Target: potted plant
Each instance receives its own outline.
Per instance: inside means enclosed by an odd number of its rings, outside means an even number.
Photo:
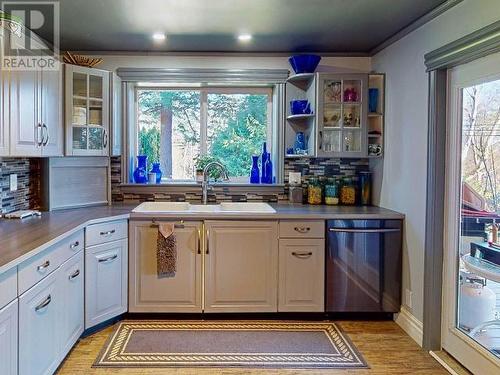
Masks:
[[[214,162],[221,162],[218,158],[208,155],[204,154],[199,156],[196,160],[195,164],[196,176],[196,182],[203,182],[203,170],[209,163]],[[221,177],[221,173],[219,169],[211,169],[209,172],[209,178],[217,180]]]

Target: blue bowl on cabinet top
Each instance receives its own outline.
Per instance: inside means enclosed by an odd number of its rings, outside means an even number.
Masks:
[[[311,112],[310,103],[306,100],[294,100],[290,101],[290,107],[291,113],[292,115],[305,114],[310,114]]]
[[[289,62],[296,74],[305,73],[313,73],[316,69],[322,57],[318,55],[308,54],[303,55],[296,55],[289,57]]]

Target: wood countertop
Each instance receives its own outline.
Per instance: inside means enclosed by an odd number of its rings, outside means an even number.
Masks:
[[[130,213],[139,203],[131,204],[118,204],[111,206],[102,206],[47,212],[43,212],[41,217],[34,217],[21,220],[11,219],[0,219],[0,274],[26,260],[56,243],[68,235],[82,229],[87,225],[118,219],[150,219],[152,215]],[[327,206],[321,205],[315,206],[295,204],[271,204],[277,213],[259,214],[240,213],[236,214],[219,214],[201,213],[181,215],[177,213],[158,215],[154,217],[171,217],[189,219],[297,219],[303,220],[317,219],[404,219],[404,215],[397,212],[374,206],[369,207],[349,206]]]

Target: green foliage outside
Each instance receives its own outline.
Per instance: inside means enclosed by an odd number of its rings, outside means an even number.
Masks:
[[[251,166],[251,156],[261,154],[262,144],[266,139],[267,127],[267,95],[257,94],[253,95],[245,94],[228,94],[208,93],[208,156],[220,160],[227,168],[231,177],[248,176]],[[176,135],[181,134],[182,147],[192,147],[200,143],[200,91],[189,91],[145,90],[139,92],[139,152],[148,156],[148,164],[160,159],[160,109],[165,108],[171,108],[174,120]],[[193,163],[192,167],[195,168],[194,161],[188,161]]]

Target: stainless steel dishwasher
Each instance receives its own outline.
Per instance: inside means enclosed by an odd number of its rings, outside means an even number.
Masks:
[[[401,304],[402,224],[402,220],[328,220],[327,225],[326,274],[326,312],[398,312]]]

